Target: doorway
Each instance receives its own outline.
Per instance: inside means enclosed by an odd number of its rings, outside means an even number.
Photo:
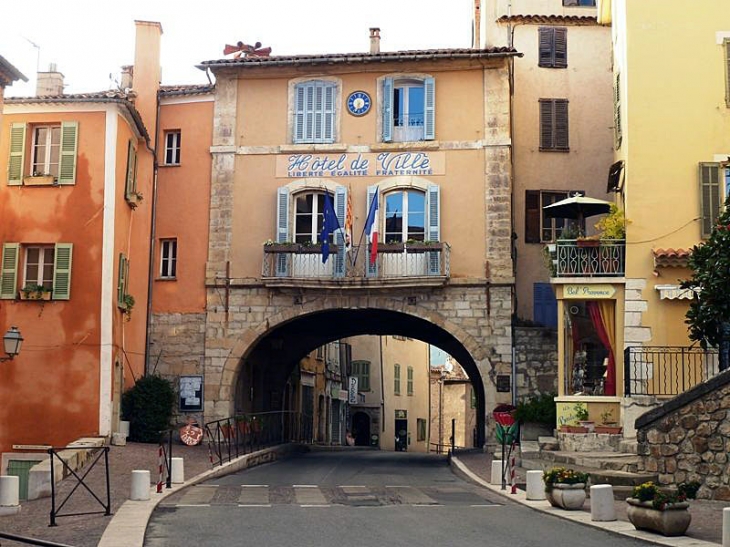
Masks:
[[[395,451],[407,451],[408,441],[408,424],[407,419],[395,419],[395,429],[396,433],[395,440]]]
[[[356,412],[352,417],[352,434],[355,439],[355,446],[369,446],[370,442],[370,418],[368,414],[364,412]]]

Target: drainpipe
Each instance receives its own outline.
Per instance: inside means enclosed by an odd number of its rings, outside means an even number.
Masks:
[[[146,375],[149,374],[150,362],[152,298],[153,291],[155,256],[156,224],[157,190],[158,170],[158,159],[157,155],[159,128],[160,104],[159,89],[156,98],[156,113],[154,133],[154,149],[151,149],[147,142],[147,149],[153,154],[153,183],[151,203],[150,247],[149,252],[148,279],[148,293],[146,315],[146,332],[144,370]]]

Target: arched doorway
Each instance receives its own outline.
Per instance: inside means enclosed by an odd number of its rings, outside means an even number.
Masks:
[[[351,431],[354,438],[355,438],[355,446],[370,446],[370,416],[364,412],[356,412],[352,417],[352,427]]]

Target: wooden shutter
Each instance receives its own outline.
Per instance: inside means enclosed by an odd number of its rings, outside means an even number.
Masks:
[[[135,155],[136,153],[133,142],[130,140],[128,143],[128,151],[126,169],[125,194],[125,198],[129,196],[133,191],[134,180],[135,166]]]
[[[538,29],[539,37],[539,46],[538,67],[554,67],[554,45],[555,29],[551,27],[542,27]]]
[[[77,151],[78,141],[78,122],[63,122],[61,126],[61,135],[60,158],[59,174],[57,182],[61,185],[71,185],[75,184],[76,178]]]
[[[338,246],[338,250],[335,258],[334,267],[334,277],[344,277],[346,272],[346,254],[344,232],[347,198],[347,188],[344,186],[338,186],[335,188],[334,203],[334,209],[340,227],[335,233],[335,242]]]
[[[540,206],[540,191],[532,190],[526,190],[525,195],[525,243],[540,243],[541,239],[540,234],[541,227],[540,226],[541,213]]]
[[[554,42],[553,49],[554,53],[553,66],[556,68],[565,68],[568,66],[567,59],[567,28],[561,28],[554,28]]]
[[[426,241],[441,241],[440,230],[440,187],[437,185],[429,184],[427,188],[426,197],[426,210],[427,216]],[[428,275],[440,275],[441,271],[441,257],[443,252],[435,251],[431,251],[427,253],[428,267]]]
[[[20,247],[19,243],[4,243],[2,251],[2,262],[0,272],[0,299],[15,299],[17,292],[17,281],[18,255]]]
[[[71,274],[72,262],[72,256],[73,244],[69,243],[57,243],[55,246],[54,259],[54,276],[52,296],[53,300],[66,300],[70,299]]]
[[[424,140],[435,140],[435,81],[433,77],[424,78],[424,101],[425,105],[424,132]]]
[[[533,286],[533,317],[534,321],[548,327],[557,328],[557,301],[552,287],[550,283],[535,283]]]
[[[569,150],[569,131],[568,108],[568,101],[563,99],[556,99],[554,102],[554,118],[555,122],[554,139],[554,147],[558,150]]]
[[[295,86],[294,124],[293,131],[293,143],[300,143],[304,141],[305,108],[305,85],[299,84]]]
[[[620,73],[616,73],[614,85],[614,131],[615,147],[618,151],[622,143],[621,113],[620,90]]]
[[[289,200],[290,196],[288,188],[284,186],[277,189],[277,227],[276,242],[281,243],[289,241]],[[276,256],[276,276],[289,277],[289,259],[290,257],[288,253],[278,253]]]
[[[26,123],[12,123],[10,133],[10,150],[8,168],[8,185],[21,185],[22,183],[25,160],[26,128]]]
[[[724,42],[726,73],[726,106],[730,107],[730,39],[726,38]]]
[[[126,287],[126,274],[127,270],[126,263],[126,258],[124,254],[120,252],[119,256],[118,271],[117,303],[118,306],[122,306],[124,302],[124,298]]]
[[[391,142],[392,140],[394,120],[393,119],[393,107],[394,93],[393,78],[383,78],[382,117],[382,142]]]
[[[377,260],[372,265],[370,262],[370,256],[368,238],[368,234],[365,234],[364,241],[364,250],[366,265],[366,277],[377,277],[378,273]],[[365,219],[367,219],[370,210],[370,206],[378,189],[378,185],[371,185],[367,187],[367,205],[365,213]]]
[[[548,99],[539,99],[540,117],[540,150],[551,150],[553,147],[553,132],[554,122],[552,101]]]
[[[709,237],[720,213],[721,198],[720,177],[721,171],[719,163],[700,163],[699,168],[700,174],[701,227],[701,236],[704,240]]]

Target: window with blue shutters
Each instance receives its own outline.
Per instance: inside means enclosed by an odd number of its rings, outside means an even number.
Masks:
[[[387,142],[403,142],[431,140],[435,140],[435,79],[430,77],[420,78],[389,78],[383,78],[382,117],[382,141]]]
[[[335,143],[335,132],[337,89],[337,83],[319,80],[314,80],[296,84],[294,89],[293,143]]]

